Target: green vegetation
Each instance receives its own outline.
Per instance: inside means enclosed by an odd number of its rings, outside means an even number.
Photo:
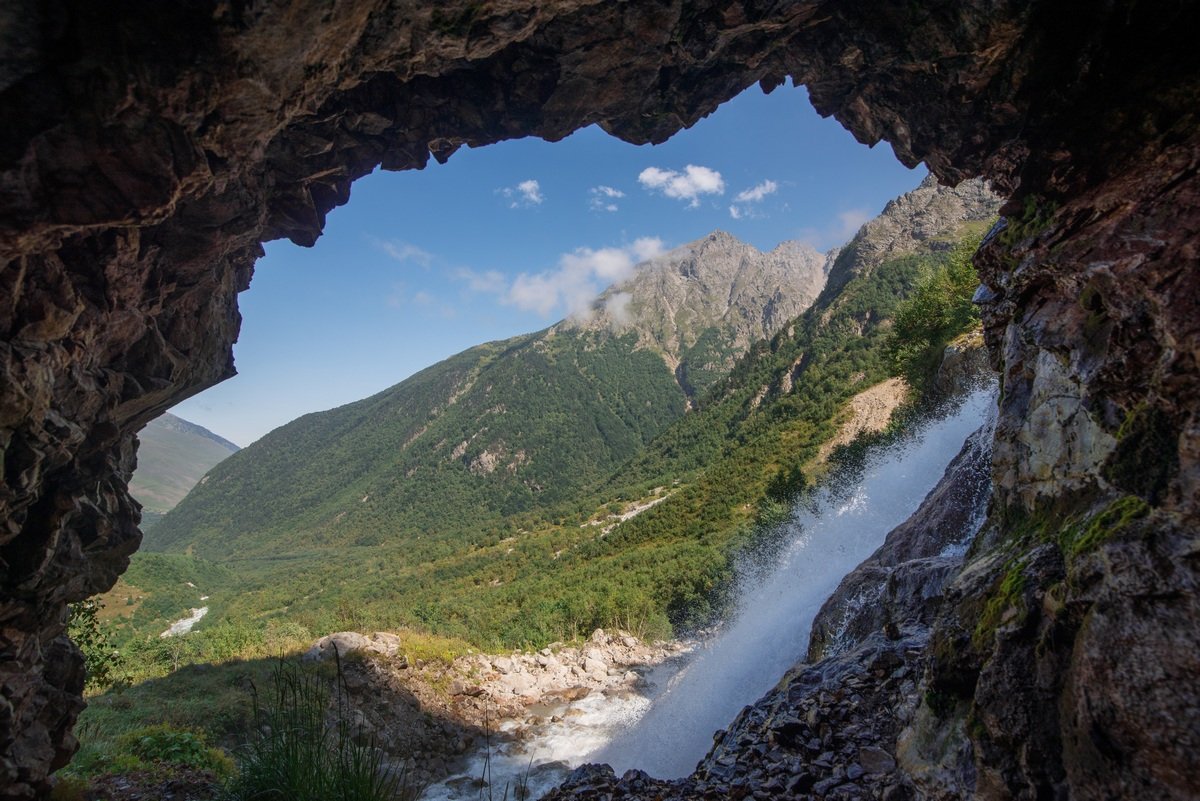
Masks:
[[[990,639],[1010,609],[1020,604],[1025,585],[1025,580],[1020,562],[1009,565],[995,590],[987,600],[979,617],[972,635],[972,644],[976,650],[984,650],[988,644]]]
[[[159,723],[136,728],[103,738],[92,738],[92,732],[82,723],[78,734],[85,745],[77,755],[66,772],[67,776],[83,779],[106,774],[123,773],[155,769],[188,768],[210,771],[219,779],[233,774],[234,762],[226,752],[209,744],[207,737],[201,730],[190,728],[177,728],[169,724]]]
[[[138,467],[130,483],[131,493],[144,506],[143,528],[148,528],[179,502],[202,478],[208,470],[238,450],[237,446],[203,428],[168,413],[150,422],[139,434]]]
[[[923,328],[928,350],[956,332],[965,317],[938,310],[961,309],[975,286],[963,277],[964,250],[939,241],[930,250],[867,268],[852,259],[838,260],[845,277],[774,339],[758,343],[682,417],[682,393],[658,356],[604,332],[553,331],[471,349],[359,404],[299,419],[223,463],[147,538],[151,547],[189,553],[138,554],[125,580],[144,597],[123,627],[120,641],[156,664],[185,663],[204,654],[174,654],[185,646],[136,640],[159,632],[209,595],[210,614],[187,639],[201,643],[226,620],[250,627],[295,626],[315,636],[342,629],[421,629],[491,649],[570,640],[601,626],[658,638],[707,624],[719,615],[731,589],[735,555],[769,544],[771,529],[788,516],[791,500],[824,471],[818,451],[836,432],[845,401],[895,372],[892,323],[905,308]],[[497,456],[491,473],[477,469],[483,452]],[[511,443],[524,443],[520,460]],[[623,523],[616,516],[641,510]]]
[[[606,476],[684,412],[684,395],[659,355],[635,348],[635,336],[616,337],[605,332],[549,331],[474,348],[434,366],[373,397],[328,412],[302,417],[224,462],[146,537],[146,549],[190,551],[205,558],[266,557],[332,547],[372,546],[404,538],[418,559],[439,558],[446,542],[486,533],[513,534],[522,515],[540,517]]]
[[[1103,476],[1126,491],[1134,493],[1156,505],[1166,490],[1171,478],[1178,470],[1178,432],[1169,417],[1161,410],[1152,406],[1141,405],[1129,412],[1117,433],[1117,446],[1101,470]]]
[[[413,801],[423,788],[410,781],[406,771],[394,772],[387,770],[373,742],[353,730],[340,670],[335,685],[336,725],[326,725],[326,713],[331,701],[324,678],[294,663],[280,660],[273,671],[269,697],[263,700],[254,692],[255,726],[240,753],[239,770],[228,789],[229,801],[253,801],[266,798],[281,798],[299,801]]]
[[[104,687],[112,683],[114,671],[119,661],[119,653],[112,643],[108,632],[102,629],[98,615],[103,606],[101,600],[89,599],[71,605],[68,634],[80,649],[84,657],[86,676],[86,688]]]
[[[888,344],[889,352],[897,371],[906,377],[912,386],[924,388],[935,375],[942,353],[949,342],[979,324],[979,315],[971,297],[979,281],[970,258],[978,247],[979,239],[972,236],[960,242],[942,263],[932,265],[921,274],[910,297],[898,306]]]
[[[1123,532],[1135,521],[1146,517],[1150,512],[1150,507],[1140,497],[1126,496],[1112,502],[1082,526],[1065,528],[1062,546],[1070,556],[1075,557],[1093,550],[1100,545]]]
[[[301,676],[298,655],[309,647],[317,635],[290,622],[276,619],[264,624],[223,621],[183,637],[161,638],[153,636],[131,641],[119,653],[107,686],[90,685],[88,703],[75,730],[82,746],[70,765],[60,775],[76,782],[98,776],[150,769],[169,774],[172,765],[211,770],[217,779],[233,774],[233,765],[226,752],[243,759],[247,753],[242,747],[276,702],[269,699],[256,711],[253,688],[267,688],[271,699],[283,692],[273,683],[278,675]],[[418,632],[400,631],[400,652],[413,664],[432,661],[448,662],[468,651],[468,644]],[[319,682],[324,674],[305,676],[304,682]],[[102,631],[112,624],[100,623]]]

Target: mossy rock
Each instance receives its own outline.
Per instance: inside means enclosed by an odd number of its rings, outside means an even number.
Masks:
[[[1143,404],[1130,411],[1117,433],[1117,445],[1101,470],[1102,476],[1124,491],[1137,495],[1153,505],[1160,503],[1172,477],[1178,471],[1178,431],[1168,416],[1156,407]]]
[[[1091,551],[1125,531],[1136,521],[1144,518],[1151,512],[1151,507],[1141,498],[1134,496],[1125,496],[1111,503],[1083,525],[1071,527],[1064,531],[1060,540],[1065,554],[1075,558]]]

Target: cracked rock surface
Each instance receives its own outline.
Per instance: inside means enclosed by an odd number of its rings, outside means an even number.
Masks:
[[[170,405],[231,375],[239,292],[247,287],[262,242],[283,237],[311,246],[331,209],[349,200],[351,182],[375,167],[409,170],[458,149],[530,134],[554,140],[593,122],[631,142],[660,142],[748,86],[804,82],[818,111],[833,115],[864,143],[888,142],[906,165],[923,161],[946,183],[982,174],[1012,199],[1006,221],[979,253],[988,350],[1005,383],[995,442],[993,512],[932,627],[925,684],[939,699],[968,790],[994,797],[1196,797],[1191,757],[1200,745],[1200,681],[1196,566],[1200,469],[1198,231],[1200,227],[1200,59],[1193,40],[1200,13],[1190,2],[1061,4],[1050,0],[792,1],[568,0],[416,3],[403,0],[293,0],[93,3],[86,0],[13,0],[0,8],[0,435],[0,798],[32,798],[75,749],[69,730],[81,706],[82,660],[63,635],[66,603],[110,587],[139,543],[139,510],[127,492],[139,428]]]

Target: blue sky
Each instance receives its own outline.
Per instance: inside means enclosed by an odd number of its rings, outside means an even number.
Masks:
[[[785,86],[766,96],[755,86],[660,146],[630,146],[591,126],[555,144],[528,138],[456,153],[444,166],[432,161],[424,171],[377,172],[354,183],[349,203],[330,213],[324,235],[311,250],[283,241],[268,243],[249,290],[239,297],[244,323],[234,354],[239,375],[175,407],[172,411],[244,446],[299,415],[355,401],[395,384],[422,368],[476,344],[540,329],[565,316],[644,257],[722,229],[764,250],[790,239],[806,240],[823,250],[842,243],[892,198],[916,186],[927,172],[903,168],[887,147],[865,148],[834,121],[818,117],[802,89]]]

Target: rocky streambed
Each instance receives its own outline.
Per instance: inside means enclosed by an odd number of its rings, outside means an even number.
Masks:
[[[476,798],[485,781],[503,795],[504,786],[528,785],[531,797],[559,783],[583,756],[605,744],[616,729],[639,717],[648,705],[650,688],[663,676],[672,674],[691,649],[691,644],[676,642],[645,643],[627,632],[596,630],[582,645],[556,644],[533,653],[469,654],[451,662],[412,662],[403,654],[401,638],[395,634],[342,632],[323,637],[304,655],[307,661],[330,662],[337,654],[352,710],[352,725],[362,738],[382,749],[393,765],[410,764],[417,781],[428,786],[426,799]]]

